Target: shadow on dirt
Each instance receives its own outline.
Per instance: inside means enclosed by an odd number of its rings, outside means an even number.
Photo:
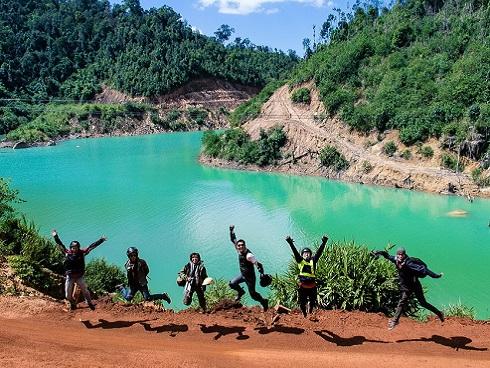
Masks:
[[[332,343],[336,344],[338,346],[345,346],[345,347],[357,345],[361,345],[366,342],[375,343],[381,343],[386,344],[389,342],[377,340],[370,340],[363,336],[354,336],[346,338],[340,336],[330,331],[326,330],[322,330],[320,331],[314,331],[317,335],[326,341]]]
[[[218,340],[220,338],[224,336],[233,334],[237,334],[236,339],[240,340],[244,340],[249,339],[249,336],[244,334],[246,327],[240,326],[223,326],[215,324],[211,326],[207,326],[203,324],[200,324],[201,328],[201,332],[206,333],[216,333],[216,336],[214,336],[214,340]]]
[[[267,334],[275,332],[277,333],[292,334],[299,335],[305,332],[304,328],[291,327],[280,325],[276,325],[270,328],[266,327],[259,327],[254,329],[260,334]]]
[[[454,336],[449,338],[438,335],[432,335],[432,337],[428,338],[423,337],[418,339],[413,339],[399,340],[395,341],[398,343],[409,342],[431,342],[452,348],[458,351],[459,349],[466,350],[483,351],[487,351],[488,349],[484,347],[481,348],[469,346],[466,346],[471,343],[473,339],[463,336]]]
[[[144,327],[145,331],[158,333],[167,332],[169,333],[169,336],[174,337],[179,333],[187,332],[189,329],[187,325],[185,324],[180,325],[171,323],[171,324],[153,327],[148,323],[141,322],[140,324]]]
[[[98,319],[99,323],[95,324],[88,320],[81,321],[82,324],[88,329],[100,328],[104,329],[108,329],[125,328],[133,326],[134,324],[141,323],[149,321],[148,319],[135,321],[109,321],[102,319]]]

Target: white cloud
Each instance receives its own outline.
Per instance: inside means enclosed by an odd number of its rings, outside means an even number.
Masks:
[[[328,3],[329,4],[333,1],[321,0],[198,0],[200,7],[205,8],[212,6],[217,7],[219,12],[225,14],[230,14],[245,15],[260,12],[264,12],[267,14],[272,14],[278,12],[279,8],[266,8],[265,6],[273,3],[294,2],[306,4],[309,4],[316,7],[322,7]]]

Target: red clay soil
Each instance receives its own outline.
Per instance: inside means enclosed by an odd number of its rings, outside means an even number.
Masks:
[[[171,311],[159,311],[143,306],[125,306],[107,301],[99,301],[96,312],[82,306],[75,312],[65,312],[62,304],[41,299],[0,297],[0,367],[235,367],[348,367],[433,368],[490,367],[490,323],[450,318],[443,324],[433,319],[426,323],[405,319],[392,331],[387,331],[387,318],[381,315],[358,312],[324,311],[316,313],[316,322],[305,319],[297,313],[282,316],[272,325],[273,310],[264,314],[257,308],[225,309],[206,315],[190,311],[175,313]]]

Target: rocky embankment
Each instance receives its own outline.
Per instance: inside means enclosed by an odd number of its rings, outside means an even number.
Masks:
[[[399,140],[398,132],[392,131],[381,134],[376,133],[364,134],[354,132],[345,124],[337,118],[327,118],[317,92],[312,85],[308,85],[311,91],[311,103],[308,105],[292,103],[288,87],[284,86],[277,91],[262,108],[260,116],[242,126],[254,139],[258,137],[260,129],[268,129],[276,125],[281,125],[288,139],[283,151],[283,158],[275,165],[266,167],[246,166],[207,157],[201,157],[200,161],[205,164],[239,169],[273,171],[295,174],[319,176],[351,182],[409,189],[444,194],[490,197],[490,190],[480,188],[472,181],[470,173],[477,164],[468,160],[465,171],[459,174],[440,167],[442,151],[439,142],[434,139],[424,144],[431,147],[434,153],[431,158],[425,158],[418,151],[418,147],[407,147]],[[321,166],[319,158],[320,151],[327,145],[334,146],[349,162],[349,168],[339,172]],[[384,144],[392,140],[397,145],[397,153],[389,158],[383,151]],[[400,152],[410,151],[408,159],[401,157]]]

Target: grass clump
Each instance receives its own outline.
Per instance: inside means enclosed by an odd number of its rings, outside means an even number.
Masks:
[[[302,87],[304,88],[299,88],[294,91],[291,95],[291,99],[294,103],[309,104],[310,104],[311,100],[310,90],[308,88]]]
[[[346,169],[349,167],[349,163],[343,154],[338,151],[335,147],[327,145],[320,152],[319,158],[321,165],[327,168],[330,168],[338,172]]]

